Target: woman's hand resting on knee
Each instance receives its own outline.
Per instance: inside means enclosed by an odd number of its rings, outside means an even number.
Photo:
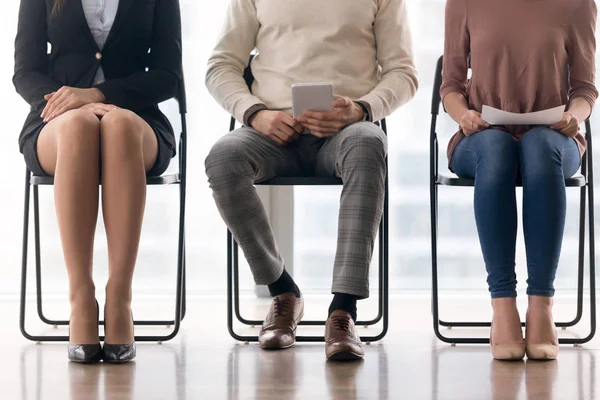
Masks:
[[[101,91],[95,88],[86,89],[64,86],[57,91],[44,96],[47,103],[41,115],[45,122],[49,122],[51,120],[70,110],[77,109],[83,106],[94,103],[101,103],[105,101],[105,96]]]
[[[101,119],[103,117],[108,113],[115,110],[119,109],[119,108],[111,104],[99,103],[90,103],[80,107],[80,109],[85,110],[91,111]]]

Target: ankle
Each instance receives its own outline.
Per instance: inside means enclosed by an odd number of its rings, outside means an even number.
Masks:
[[[105,289],[106,303],[107,306],[130,306],[132,298],[132,289],[130,284],[124,284],[121,282],[117,282],[109,280]]]
[[[330,315],[335,311],[340,310],[348,312],[355,322],[357,318],[357,302],[358,298],[357,296],[343,293],[334,293],[334,297],[331,303],[329,308],[328,315]]]
[[[553,297],[535,296],[528,296],[528,309],[538,310],[543,311],[551,311],[553,307]]]
[[[95,287],[93,282],[88,282],[90,283],[72,284],[69,293],[69,300],[72,307],[87,307],[96,303],[95,292]]]
[[[284,270],[280,277],[274,282],[268,285],[269,291],[272,297],[286,293],[294,293],[297,298],[301,297],[299,288],[296,284],[293,279],[285,269]]]
[[[511,297],[509,298],[498,298],[492,299],[491,303],[494,313],[504,313],[511,312],[509,313],[518,312],[517,304],[515,299],[517,298]]]

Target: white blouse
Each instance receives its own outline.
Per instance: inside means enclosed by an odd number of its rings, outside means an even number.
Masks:
[[[114,22],[118,10],[119,0],[82,0],[82,4],[85,16],[90,30],[99,48],[102,49],[107,39]],[[93,84],[98,84],[106,81],[102,67],[100,67],[97,72]]]

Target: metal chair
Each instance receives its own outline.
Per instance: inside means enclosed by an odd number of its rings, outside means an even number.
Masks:
[[[179,172],[175,174],[147,178],[147,185],[179,185],[179,208],[178,253],[177,265],[175,318],[171,320],[135,320],[133,325],[144,326],[173,326],[172,331],[166,335],[157,336],[153,335],[135,336],[135,341],[155,341],[160,342],[170,340],[178,334],[180,327],[180,323],[186,314],[185,289],[185,205],[186,181],[187,131],[186,116],[187,110],[183,78],[180,83],[177,98],[181,122],[181,131],[179,143]],[[37,311],[40,320],[46,324],[56,327],[60,325],[69,325],[69,320],[53,320],[46,317],[43,311],[40,237],[39,218],[39,201],[38,190],[39,186],[53,186],[53,177],[32,176],[30,170],[26,168],[24,212],[22,265],[20,305],[20,329],[23,336],[30,340],[38,342],[46,341],[50,342],[69,341],[69,336],[43,335],[33,335],[27,332],[25,325],[27,277],[30,194],[30,187],[33,187],[34,229],[36,273],[36,289]],[[100,321],[100,325],[104,325],[104,321]],[[105,340],[102,335],[99,340]]]
[[[388,219],[389,214],[388,193],[388,181],[386,173],[384,204],[383,214],[379,230],[379,283],[378,314],[374,319],[366,321],[357,321],[356,325],[367,326],[372,326],[382,321],[382,330],[377,336],[362,336],[361,341],[368,342],[381,340],[387,333],[388,327],[388,306],[389,302],[388,283],[389,260],[388,253]],[[236,340],[247,342],[257,342],[259,337],[239,335],[235,332],[233,317],[234,312],[238,322],[250,326],[261,326],[263,321],[244,318],[240,311],[239,286],[239,256],[238,245],[228,228],[227,236],[227,320],[229,333]],[[340,178],[308,176],[300,176],[298,177],[276,177],[263,182],[257,182],[256,185],[267,186],[323,186],[344,185]],[[324,336],[296,336],[296,342],[324,342]],[[250,89],[254,80],[250,66],[252,60],[252,56],[244,72],[244,77]],[[301,326],[324,326],[326,321],[307,320],[299,322]],[[232,117],[230,123],[230,132],[236,128],[236,120]],[[386,120],[381,120],[380,125],[383,131],[387,134]]]
[[[489,338],[473,337],[450,337],[443,335],[440,331],[440,326],[450,327],[491,327],[491,322],[478,322],[444,321],[439,315],[438,276],[437,247],[438,237],[437,233],[438,197],[438,188],[442,186],[463,187],[474,187],[474,180],[459,178],[453,175],[439,174],[438,159],[437,119],[441,102],[440,91],[442,80],[442,68],[443,60],[441,56],[437,63],[431,107],[430,148],[430,194],[431,216],[432,266],[432,308],[434,332],[441,341],[452,344],[463,343],[489,343]],[[580,214],[577,307],[575,318],[567,322],[557,322],[555,326],[563,328],[575,326],[580,322],[583,314],[585,237],[586,193],[588,197],[589,223],[589,242],[590,314],[590,331],[587,337],[581,338],[559,338],[559,344],[580,344],[588,342],[594,337],[596,329],[596,298],[595,275],[595,242],[594,219],[594,193],[592,139],[591,125],[589,119],[585,123],[588,148],[582,159],[581,174],[565,180],[565,186],[570,187],[580,188]],[[517,186],[522,186],[522,182],[517,182]]]

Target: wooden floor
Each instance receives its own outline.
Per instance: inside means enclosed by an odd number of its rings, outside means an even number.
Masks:
[[[459,400],[540,399],[591,400],[596,398],[600,379],[600,372],[596,367],[596,357],[600,355],[600,340],[596,339],[584,347],[562,346],[559,360],[554,362],[492,362],[487,346],[452,346],[439,342],[433,335],[429,310],[429,299],[426,295],[416,294],[391,297],[391,326],[387,337],[381,342],[368,345],[364,362],[340,364],[326,361],[322,343],[299,344],[289,350],[274,352],[261,351],[255,344],[236,343],[228,336],[225,321],[225,299],[195,297],[190,300],[182,331],[176,339],[162,344],[139,343],[137,362],[119,366],[99,365],[85,366],[67,362],[65,343],[37,345],[22,338],[18,330],[18,304],[15,299],[0,299],[0,317],[2,321],[0,383],[0,399],[5,400],[73,400],[138,399],[142,400],[219,399],[306,399],[310,400],[333,399],[454,399]],[[473,318],[484,318],[489,314],[487,298],[453,296],[444,301],[448,318],[469,315]],[[320,317],[327,304],[326,296],[306,301],[308,317]],[[557,318],[571,315],[572,298],[557,301]],[[35,332],[65,333],[66,329],[53,330],[32,322],[36,307],[30,307],[30,329]],[[247,310],[251,316],[262,314],[266,305],[249,298]],[[134,313],[142,314],[161,307],[140,301],[134,308]],[[138,334],[167,331],[165,326],[160,331],[140,328]],[[303,329],[301,333],[322,333],[322,329]],[[360,330],[365,334],[374,334],[374,327]],[[485,335],[487,330],[475,330],[469,333]],[[446,334],[466,333],[454,328]],[[560,334],[578,335],[577,330]],[[579,332],[585,334],[585,323]],[[55,312],[50,305],[48,313]]]

